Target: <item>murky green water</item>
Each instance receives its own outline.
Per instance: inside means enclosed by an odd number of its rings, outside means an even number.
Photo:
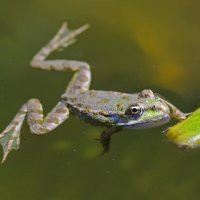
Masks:
[[[199,77],[200,69],[200,17],[199,8],[200,4],[198,0],[188,1],[182,0],[154,1],[124,0],[84,0],[40,0],[30,1],[21,0],[1,2],[0,10],[0,125],[1,131],[9,123],[21,105],[30,98],[35,97],[42,101],[45,111],[49,111],[59,99],[73,73],[51,73],[34,70],[30,68],[29,61],[39,48],[50,39],[64,20],[68,21],[72,29],[86,23],[91,23],[91,28],[79,37],[78,42],[63,52],[54,54],[52,58],[67,58],[85,60],[91,64],[93,73],[92,88],[95,89],[134,92],[149,88],[165,96],[184,111],[191,111],[200,105]],[[113,137],[111,153],[102,157],[98,157],[102,147],[95,140],[103,129],[99,127],[93,127],[72,117],[50,134],[39,137],[31,135],[28,127],[24,126],[22,134],[21,147],[18,152],[12,152],[6,163],[0,166],[0,200],[18,199],[41,200],[74,200],[131,199],[151,200],[160,199],[164,200],[175,199],[199,199],[200,175],[200,149],[187,153],[181,151],[171,144],[161,133],[168,125],[150,130],[131,131],[126,130]]]

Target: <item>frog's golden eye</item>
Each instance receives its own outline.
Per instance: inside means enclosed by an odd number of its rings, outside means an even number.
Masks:
[[[140,114],[142,110],[141,107],[140,107],[137,105],[133,105],[132,107],[131,105],[129,109],[131,114],[135,115]]]
[[[134,105],[129,106],[126,112],[126,114],[130,116],[134,119],[138,119],[143,113],[143,111],[142,106],[141,108],[138,104],[134,104]]]

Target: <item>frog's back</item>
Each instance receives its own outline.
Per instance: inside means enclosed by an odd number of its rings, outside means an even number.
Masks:
[[[112,125],[112,123],[111,118],[107,117],[113,114],[123,114],[126,110],[129,105],[134,102],[138,98],[138,94],[128,94],[124,93],[107,91],[102,91],[90,90],[81,93],[77,95],[66,98],[65,101],[70,111],[82,119],[89,122],[93,124]]]
[[[100,113],[109,114],[119,112],[124,112],[131,103],[135,101],[138,97],[138,94],[129,94],[117,92],[104,91],[100,91],[90,90],[79,94],[79,95],[71,97],[72,98],[67,98],[67,102],[66,100],[67,105],[74,107],[80,110],[89,112]]]

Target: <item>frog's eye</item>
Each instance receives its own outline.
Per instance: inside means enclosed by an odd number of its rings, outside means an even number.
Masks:
[[[138,105],[133,105],[131,106],[127,109],[126,113],[133,116],[135,118],[137,118],[141,116],[143,112],[143,109]]]
[[[130,109],[130,113],[134,115],[136,115],[140,113],[141,112],[141,108],[137,105],[133,106],[132,106],[128,109]]]

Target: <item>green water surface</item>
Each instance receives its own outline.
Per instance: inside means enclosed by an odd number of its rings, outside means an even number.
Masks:
[[[73,73],[54,73],[39,71],[30,68],[29,63],[32,57],[54,34],[64,20],[68,21],[71,28],[76,28],[88,22],[92,27],[79,37],[77,43],[60,53],[53,54],[50,58],[67,58],[87,61],[92,67],[93,78],[91,88],[96,89],[129,92],[137,92],[143,89],[151,89],[164,96],[186,113],[199,107],[200,97],[199,81],[200,67],[200,2],[196,0],[162,0],[143,1],[135,0],[42,0],[27,1],[23,0],[9,1],[1,1],[0,8],[0,130],[4,129],[12,119],[22,104],[32,97],[40,99],[44,106],[45,113],[51,109],[59,99],[71,77]],[[10,154],[6,163],[0,166],[0,200],[122,200],[156,200],[192,200],[199,199],[200,177],[200,149],[188,152],[183,152],[168,141],[162,133],[170,124],[158,128],[143,130],[125,130],[113,137],[111,151],[108,156],[98,157],[102,146],[94,139],[99,137],[102,127],[94,127],[71,117],[66,122],[51,133],[40,137],[31,135],[27,125],[22,128],[20,151],[14,151]]]

